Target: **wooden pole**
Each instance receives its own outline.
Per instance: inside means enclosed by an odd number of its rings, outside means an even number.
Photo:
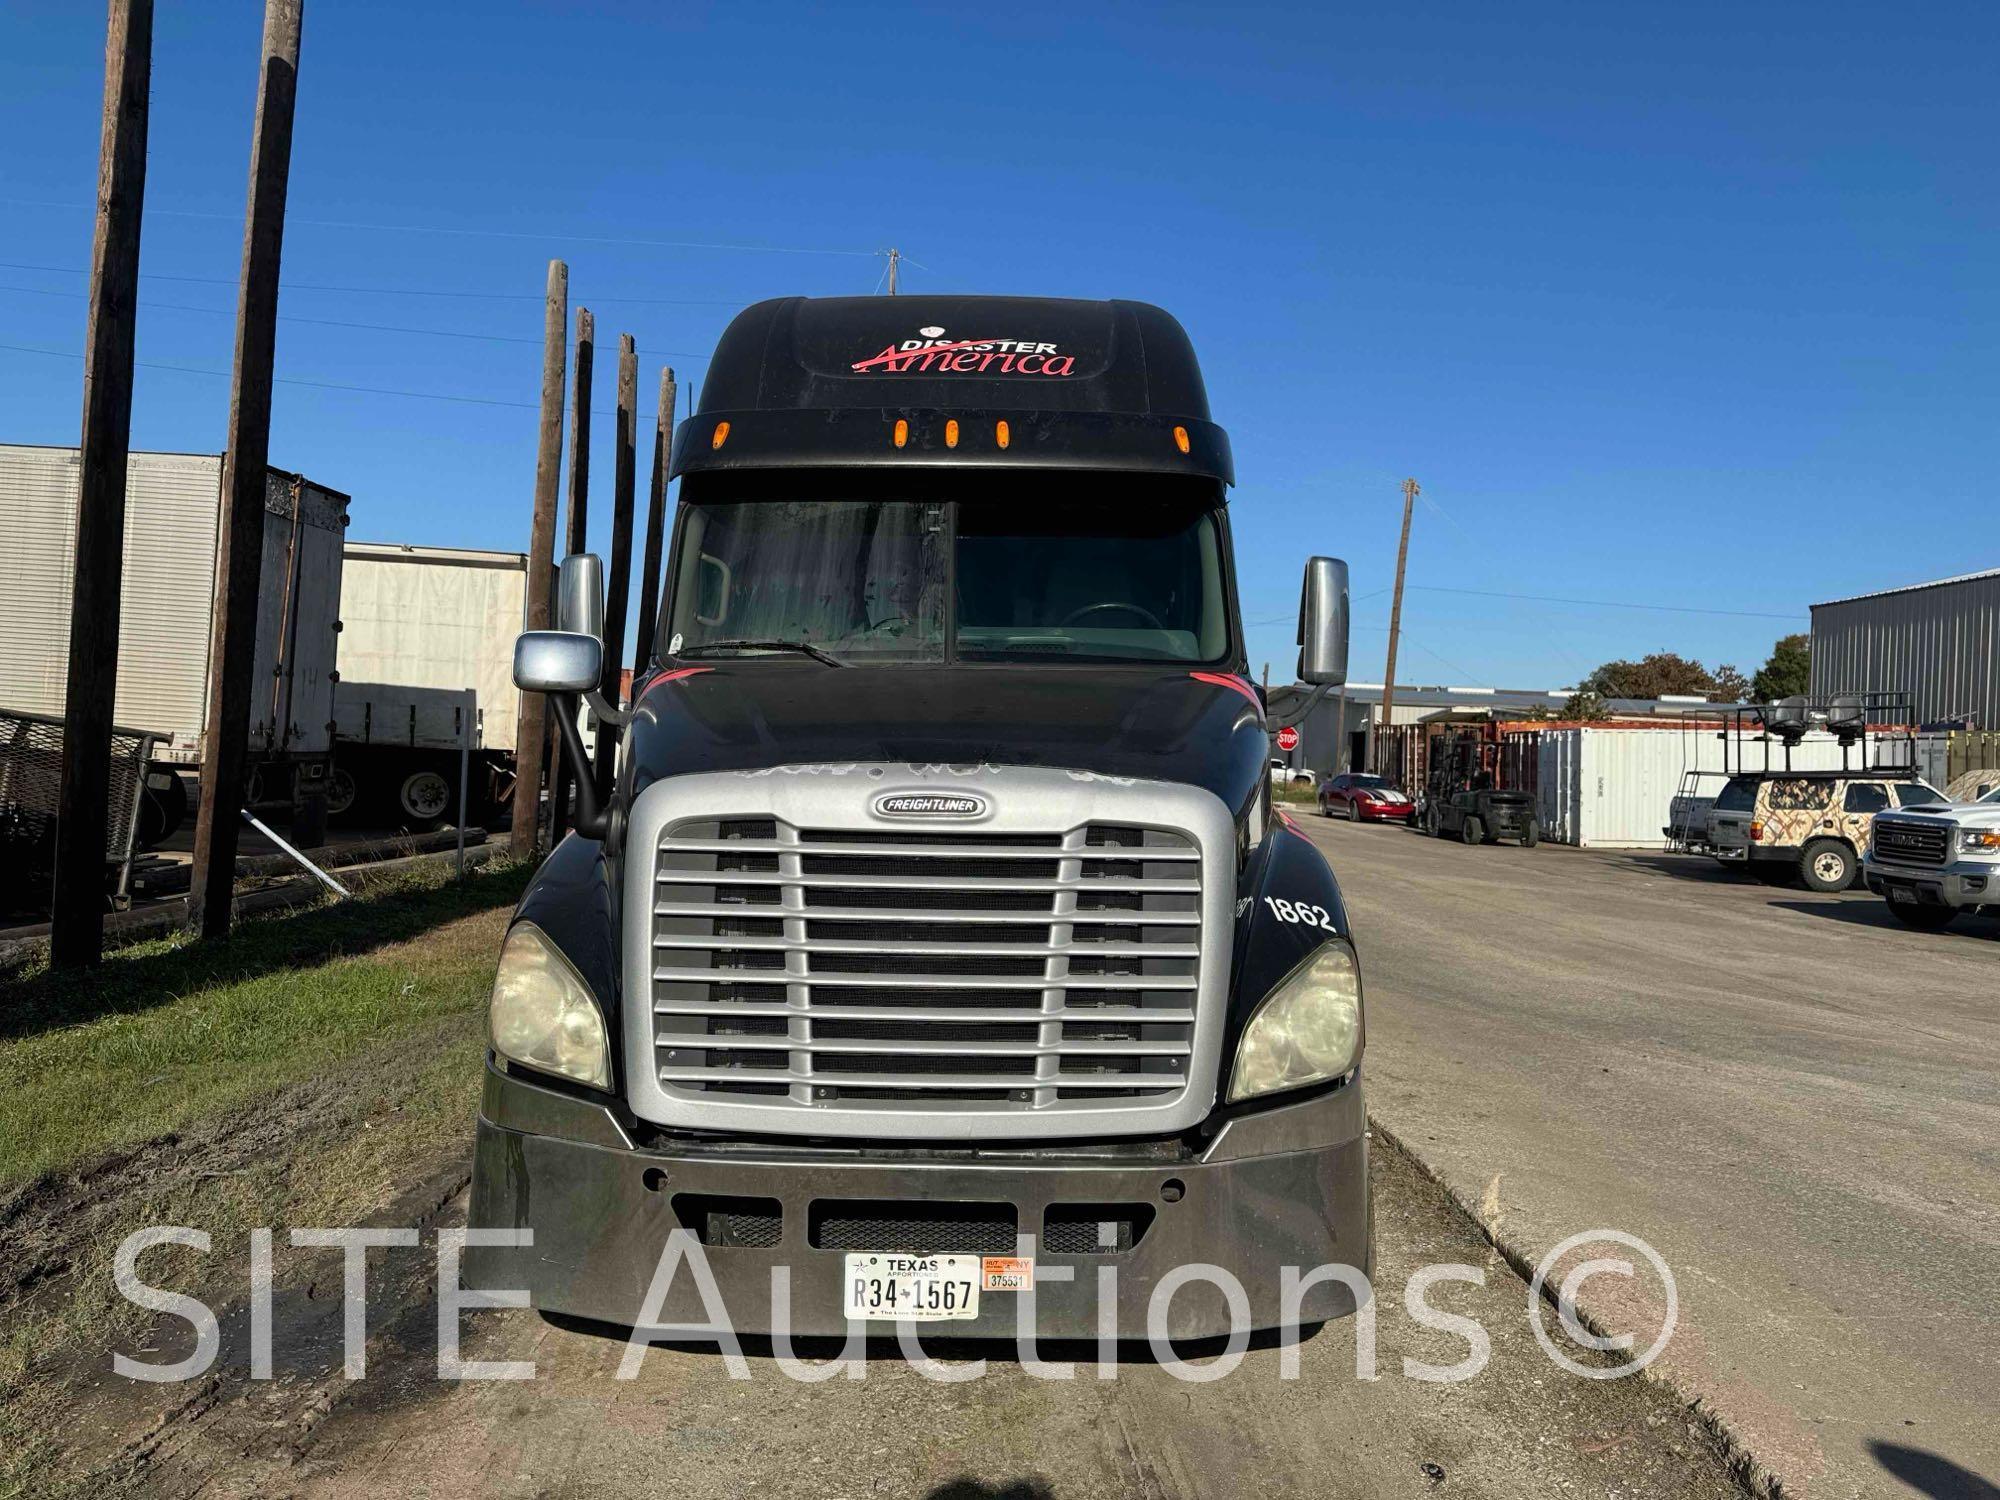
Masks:
[[[1400,633],[1400,621],[1409,538],[1414,500],[1420,492],[1418,482],[1407,477],[1402,486],[1404,504],[1394,586],[1383,694],[1379,723],[1383,728],[1391,724],[1396,678],[1397,653]],[[1374,768],[1379,774],[1383,768],[1378,764]]]
[[[612,530],[609,549],[602,694],[613,706],[621,705],[620,680],[624,659],[624,634],[629,602],[636,469],[637,356],[632,335],[619,335]],[[615,781],[616,756],[621,733],[616,725],[599,722],[595,769],[600,806],[610,795]]]
[[[209,690],[191,889],[190,920],[203,938],[225,937],[229,930],[247,754],[263,544],[278,293],[304,0],[266,0],[258,99],[253,135],[227,446],[223,463]]]
[[[666,494],[677,393],[675,377],[671,366],[662,369],[649,492],[647,524],[643,543],[641,576],[632,664],[635,685],[652,658],[657,642]]]
[[[571,409],[570,480],[564,555],[587,552],[588,492],[590,456],[590,428],[594,359],[594,315],[586,308],[579,308],[576,317],[574,368],[574,401]],[[547,754],[547,784],[550,789],[548,847],[553,848],[568,831],[571,791],[570,771],[560,735],[550,733]]]
[[[526,589],[524,629],[548,629],[562,444],[568,290],[567,267],[561,260],[549,261],[545,311],[545,341],[536,471]],[[516,777],[509,848],[516,857],[532,857],[536,851],[544,764],[549,727],[546,698],[541,693],[523,693],[517,722]]]
[[[111,0],[108,15],[98,188],[86,338],[80,465],[51,930],[50,962],[59,966],[95,964],[102,956],[112,743],[120,615],[138,267],[145,179],[153,0]]]

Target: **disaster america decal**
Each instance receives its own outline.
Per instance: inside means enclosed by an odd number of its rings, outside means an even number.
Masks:
[[[918,337],[887,346],[877,354],[853,363],[850,368],[857,373],[1012,374],[1063,377],[1073,373],[1074,356],[1060,352],[1057,343],[1012,339],[951,339],[941,326],[921,327]]]

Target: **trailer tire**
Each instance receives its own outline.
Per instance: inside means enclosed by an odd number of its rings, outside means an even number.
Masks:
[[[446,776],[434,768],[420,765],[407,771],[397,784],[397,806],[402,815],[416,828],[428,829],[435,826],[445,818],[453,807],[454,788]]]
[[[1482,821],[1476,815],[1467,815],[1462,825],[1460,833],[1461,841],[1468,846],[1475,846],[1484,841],[1484,830]]]
[[[351,812],[359,798],[359,787],[353,774],[343,766],[335,765],[329,769],[327,781],[327,816],[333,820],[342,819]]]
[[[1808,843],[1802,851],[1798,867],[1800,875],[1809,891],[1832,894],[1845,891],[1853,884],[1858,872],[1858,864],[1850,847],[1838,839],[1818,839]]]

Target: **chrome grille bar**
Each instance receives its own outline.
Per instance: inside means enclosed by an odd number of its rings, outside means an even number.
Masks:
[[[753,1098],[769,1106],[932,1109],[955,1098],[1032,1113],[1131,1100],[1156,1104],[1187,1090],[1194,1055],[1203,925],[1202,849],[1183,832],[1092,822],[1044,832],[931,829],[909,832],[808,825],[747,811],[686,818],[663,829],[653,876],[652,1048],[658,1085],[698,1097]]]

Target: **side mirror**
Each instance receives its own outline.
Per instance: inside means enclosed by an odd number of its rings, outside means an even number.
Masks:
[[[1328,557],[1313,557],[1307,562],[1304,575],[1298,637],[1300,649],[1298,678],[1311,686],[1338,686],[1346,682],[1349,635],[1349,572],[1345,561]]]
[[[605,619],[605,585],[602,559],[592,553],[577,553],[563,559],[558,574],[555,619],[557,631],[603,640]]]
[[[570,631],[527,631],[516,639],[513,674],[516,686],[524,691],[546,693],[580,693],[598,690],[602,679],[604,650],[601,641],[594,635]]]

